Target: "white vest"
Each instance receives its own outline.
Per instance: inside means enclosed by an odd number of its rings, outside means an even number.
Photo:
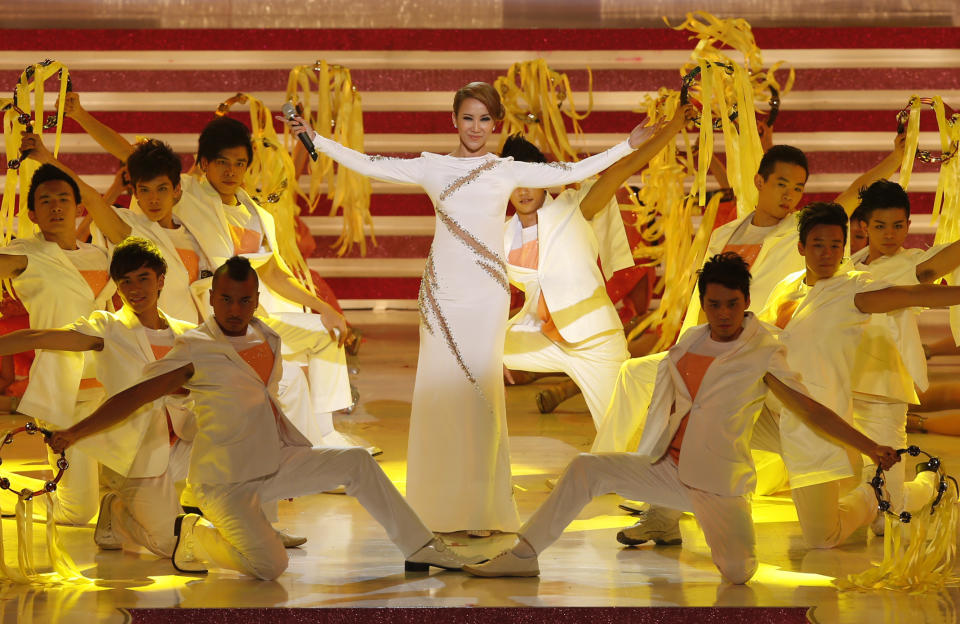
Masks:
[[[38,233],[34,238],[16,239],[0,249],[0,253],[27,256],[27,268],[12,280],[15,291],[29,314],[31,328],[38,329],[60,328],[99,309],[112,306],[111,298],[117,289],[110,279],[96,297],[87,282],[57,244],[47,241]],[[75,407],[78,397],[79,384],[84,372],[93,375],[96,369],[88,364],[85,369],[85,354],[78,352],[65,352],[40,350],[30,368],[30,381],[18,408],[20,412],[62,428],[75,424]],[[103,391],[84,392],[83,399],[96,399]],[[103,269],[108,270],[107,252],[98,246],[104,257]],[[78,243],[82,247],[91,245]]]
[[[187,441],[193,440],[196,428],[192,412],[192,402],[187,396],[171,395],[146,405],[125,420],[107,429],[79,441],[77,447],[121,475],[133,478],[155,477],[163,474],[168,464],[170,448],[166,414],[170,414],[175,434]],[[135,314],[127,305],[118,312],[114,313],[98,311],[75,322],[70,329],[79,333],[102,338],[104,342],[103,351],[91,353],[97,362],[97,375],[109,397],[133,385],[142,377],[144,365],[156,360],[145,331]],[[166,316],[161,312],[176,337],[195,326]]]
[[[583,216],[580,207],[581,193],[571,189],[563,192],[554,200],[547,194],[543,205],[538,211],[538,268],[534,270],[507,264],[508,276],[520,289],[542,293],[551,316],[564,340],[571,343],[580,342],[602,333],[623,330],[617,313],[606,292],[605,282],[597,263],[599,245],[594,230]],[[504,240],[505,255],[508,255],[514,239],[521,226],[518,218],[515,214],[506,224]],[[510,325],[525,315],[529,309],[535,310],[539,299],[528,295],[520,313],[511,320]],[[535,282],[539,284],[539,289],[530,287]],[[608,271],[609,275],[623,266]]]
[[[757,313],[762,310],[770,294],[778,283],[788,275],[805,268],[804,258],[798,252],[798,235],[796,214],[786,216],[763,241],[760,251],[751,268],[750,303],[749,310]],[[754,211],[746,215],[717,228],[710,237],[704,262],[722,251],[739,228],[753,219]],[[680,335],[688,329],[704,322],[701,318],[701,307],[699,295],[695,287],[691,297],[681,330]]]

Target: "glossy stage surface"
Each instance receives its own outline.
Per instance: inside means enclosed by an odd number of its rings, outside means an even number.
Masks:
[[[936,594],[913,596],[889,592],[840,592],[830,583],[838,576],[861,571],[881,555],[882,541],[859,531],[843,548],[812,552],[803,545],[793,506],[788,497],[758,497],[754,504],[761,568],[747,587],[722,583],[692,516],[682,521],[684,547],[623,548],[614,540],[617,529],[633,523],[617,506],[619,499],[611,495],[595,499],[555,545],[542,554],[539,579],[481,579],[457,572],[404,574],[401,554],[353,498],[323,493],[280,504],[280,526],[310,539],[303,548],[290,550],[290,568],[275,582],[253,581],[230,572],[212,572],[206,579],[176,574],[168,561],[134,553],[97,551],[92,540],[93,526],[61,529],[64,545],[93,583],[75,588],[53,589],[8,585],[0,589],[0,618],[4,623],[126,621],[121,609],[141,607],[288,607],[645,606],[812,606],[809,616],[815,622],[935,623],[955,621],[960,608],[960,592],[955,587]],[[403,487],[408,419],[417,352],[416,314],[408,311],[348,313],[368,337],[359,359],[360,408],[338,419],[338,428],[363,436],[384,449],[380,464],[399,486]],[[538,414],[533,395],[546,381],[506,391],[516,494],[522,516],[526,518],[547,495],[546,478],[555,476],[576,453],[589,449],[594,429],[582,399],[574,398],[551,415]],[[4,468],[22,471],[39,470],[39,439],[19,439],[4,451]],[[960,466],[958,439],[926,434],[910,440],[941,456],[949,472]],[[459,549],[494,554],[512,543],[512,536],[479,539],[453,536]],[[956,360],[931,365],[933,379],[944,379],[959,369]],[[4,549],[13,558],[14,520],[3,520]],[[4,509],[12,504],[12,495],[3,492]],[[37,523],[38,541],[44,528]]]

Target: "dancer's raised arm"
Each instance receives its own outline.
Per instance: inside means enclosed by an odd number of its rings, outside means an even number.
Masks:
[[[510,161],[509,171],[513,174],[516,186],[531,188],[547,188],[577,182],[596,174],[610,166],[629,154],[649,138],[648,128],[638,124],[631,132],[626,140],[604,151],[577,162],[571,163],[565,162],[533,163]]]

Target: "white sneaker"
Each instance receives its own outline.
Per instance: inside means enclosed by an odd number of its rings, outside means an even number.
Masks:
[[[94,533],[94,540],[98,547],[103,550],[118,550],[122,549],[122,544],[112,529],[112,502],[118,498],[116,492],[109,492],[101,499],[96,527]]]
[[[642,515],[638,523],[633,526],[619,531],[617,535],[617,541],[628,546],[638,545],[651,540],[660,545],[682,545],[682,538],[679,526],[679,519],[669,514],[661,512],[658,507],[651,507],[648,511]]]
[[[511,550],[507,550],[488,561],[480,564],[464,565],[463,570],[476,576],[485,577],[531,577],[538,576],[540,572],[538,563],[538,559],[536,555],[524,558],[519,557]]]
[[[279,536],[283,544],[284,548],[295,548],[305,544],[308,540],[306,537],[293,535],[288,532],[284,529],[275,529],[276,534]]]
[[[172,559],[173,566],[180,572],[200,574],[207,573],[206,565],[196,557],[195,551],[196,543],[194,528],[201,516],[194,514],[186,514],[178,516],[175,522],[174,533],[177,539]]]
[[[460,570],[467,562],[464,558],[451,550],[448,545],[439,538],[434,538],[432,541],[406,559],[405,564],[405,570],[412,572],[427,572],[430,566],[451,570]]]

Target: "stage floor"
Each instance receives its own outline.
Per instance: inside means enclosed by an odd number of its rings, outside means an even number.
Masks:
[[[761,568],[747,587],[722,583],[693,517],[683,520],[684,547],[624,548],[615,541],[616,531],[634,521],[617,508],[618,498],[606,495],[592,502],[558,542],[542,555],[539,579],[478,579],[463,573],[404,574],[402,557],[383,531],[351,497],[323,494],[280,503],[281,526],[310,539],[303,548],[290,550],[290,568],[275,583],[250,580],[233,573],[215,572],[204,578],[175,574],[169,562],[148,555],[96,550],[92,538],[93,527],[60,529],[64,545],[93,584],[57,589],[9,585],[0,589],[2,622],[125,622],[124,607],[431,607],[646,606],[812,606],[811,617],[818,622],[954,622],[960,609],[960,591],[955,588],[931,595],[913,596],[889,592],[864,593],[838,592],[831,583],[835,577],[861,571],[880,556],[883,541],[860,531],[841,549],[809,552],[803,545],[792,503],[788,497],[758,497],[754,505]],[[359,358],[361,405],[353,414],[338,418],[337,428],[365,437],[385,450],[379,462],[402,490],[405,473],[406,435],[417,353],[416,313],[389,311],[348,313],[368,338]],[[534,402],[538,384],[507,389],[507,402],[516,496],[524,518],[547,496],[546,478],[554,476],[577,453],[589,449],[594,430],[582,399],[575,398],[550,415],[539,415]],[[910,439],[942,457],[947,470],[960,465],[960,446],[955,439],[927,434]],[[38,440],[19,441],[5,452],[4,465],[27,470],[42,457]],[[513,541],[509,535],[482,540],[463,536],[455,540],[465,551],[482,551],[492,555]],[[12,520],[3,520],[4,548],[12,562],[15,528]],[[935,379],[956,372],[958,365],[948,362],[930,367]]]

